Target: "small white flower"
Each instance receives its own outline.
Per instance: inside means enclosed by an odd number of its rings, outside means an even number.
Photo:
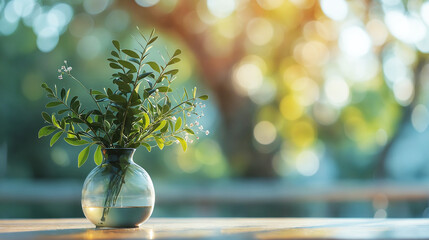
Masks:
[[[159,89],[156,89],[156,93],[160,92],[159,91]]]
[[[197,121],[195,121],[195,125],[198,126],[199,126],[199,122]]]
[[[204,116],[204,113],[201,113],[201,116]]]
[[[67,64],[67,60],[64,60],[64,63]]]
[[[191,122],[190,127],[193,127],[195,125],[192,123]]]
[[[207,129],[205,133],[206,135],[210,135],[208,134],[210,133]]]
[[[72,69],[72,67],[68,67],[67,70],[68,71],[70,72]]]
[[[179,140],[176,140],[175,143],[178,144],[180,143]]]
[[[172,119],[174,121],[176,121],[177,120],[175,116],[173,116]]]
[[[203,131],[201,130],[203,130],[203,126],[201,125],[199,128],[199,130]]]
[[[61,69],[58,69],[58,73],[61,73]]]
[[[58,79],[62,80],[64,78],[62,77],[64,76],[60,75],[59,74]]]
[[[193,143],[193,140],[191,139],[190,138],[189,143]]]
[[[191,115],[191,113],[188,112],[187,115],[189,118]]]
[[[66,70],[66,67],[65,66],[61,66],[61,70]]]

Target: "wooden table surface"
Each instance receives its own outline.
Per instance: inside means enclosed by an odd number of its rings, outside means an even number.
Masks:
[[[17,220],[7,219],[0,220],[0,239],[133,239],[302,239],[429,239],[429,219],[366,219],[322,218],[152,218],[139,228],[129,229],[96,229],[87,219],[21,219]]]

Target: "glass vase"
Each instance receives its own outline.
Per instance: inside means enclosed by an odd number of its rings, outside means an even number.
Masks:
[[[137,227],[148,219],[152,213],[155,201],[155,197],[154,188],[150,177],[147,172],[133,161],[133,155],[136,149],[128,148],[110,148],[108,149],[103,149],[103,163],[92,170],[85,180],[82,191],[82,208],[86,218],[98,227],[121,228],[126,228]]]

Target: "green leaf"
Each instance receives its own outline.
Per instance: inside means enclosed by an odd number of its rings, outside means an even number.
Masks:
[[[119,50],[120,50],[120,45],[118,41],[117,40],[113,40],[112,42],[116,49]]]
[[[146,129],[150,123],[150,119],[147,113],[143,113],[144,124],[143,129]]]
[[[88,158],[90,150],[90,146],[92,145],[90,145],[86,147],[79,153],[78,158],[78,166],[79,168],[85,163]]]
[[[59,129],[53,126],[44,126],[46,127],[43,127],[39,130],[38,134],[38,138],[39,138],[50,135],[51,134],[57,130]]]
[[[178,136],[174,136],[180,143],[184,152],[186,152],[187,148],[187,142],[182,138]]]
[[[118,85],[118,89],[122,92],[124,93],[128,93],[131,92],[131,88],[130,85],[120,80],[116,79],[112,81],[114,82],[114,83]]]
[[[195,135],[194,131],[188,128],[183,129],[190,134]]]
[[[138,59],[134,58],[131,58],[128,60],[137,64],[140,64],[140,61]]]
[[[181,125],[182,125],[182,121],[181,117],[178,117],[176,121],[174,131],[178,131],[176,130],[180,129]]]
[[[87,144],[89,144],[89,142],[85,140],[79,140],[75,138],[64,138],[65,141],[69,144],[73,146],[79,146]]]
[[[196,96],[197,88],[195,87],[194,86],[193,93],[193,97],[195,100]]]
[[[65,99],[64,101],[67,102],[69,96],[70,90],[71,89],[68,89],[66,94]]]
[[[92,120],[91,116],[88,116],[86,119],[87,122],[92,123],[93,123],[93,118]]]
[[[114,94],[111,95],[107,97],[114,102],[121,103],[126,103],[126,98],[120,95]]]
[[[172,74],[170,75],[175,75],[180,71],[178,69],[175,69],[165,72],[165,75]]]
[[[135,66],[130,62],[123,60],[118,60],[119,63],[123,66],[129,69],[134,72],[138,71],[137,70]]]
[[[52,122],[55,127],[60,128],[60,127],[55,117],[55,115],[52,115]]]
[[[101,94],[100,95],[96,95],[95,98],[97,100],[99,100],[107,98],[107,95]]]
[[[50,115],[46,112],[42,112],[42,116],[45,121],[49,123],[52,123],[52,120]]]
[[[101,147],[99,144],[94,154],[94,163],[95,161],[96,165],[100,165],[102,162],[103,158],[102,154]]]
[[[95,95],[99,95],[104,94],[104,93],[97,90],[92,90],[91,88],[90,92],[91,90],[91,94]]]
[[[158,37],[157,35],[156,37],[155,37],[151,39],[150,40],[147,44],[149,45],[150,44],[156,41]],[[151,33],[151,35],[152,35],[152,34]]]
[[[55,134],[53,136],[50,141],[50,145],[51,147],[56,143],[63,133],[61,130],[60,132],[58,132]]]
[[[208,99],[208,95],[202,95],[198,97],[199,99],[203,100],[207,100]]]
[[[75,103],[74,101],[72,105],[71,103],[71,107],[73,110],[74,111],[77,113],[78,113],[81,105],[80,106],[80,101],[75,101]]]
[[[155,132],[162,129],[167,123],[167,122],[168,121],[164,120],[160,122],[158,126],[157,124],[157,126],[153,132]]]
[[[109,66],[113,69],[122,69],[122,67],[118,64],[114,63],[110,63]]]
[[[160,71],[159,65],[156,63],[152,61],[151,62],[147,62],[147,63],[151,68],[159,73]]]
[[[42,87],[43,88],[49,93],[52,94],[54,94],[54,93],[51,88],[50,89],[46,83],[44,83],[41,85]]]
[[[105,128],[109,130],[111,126],[109,122],[106,120],[105,119],[103,123],[105,127]]]
[[[172,92],[173,90],[171,88],[164,86],[157,88],[159,91],[160,92]]]
[[[167,124],[165,124],[165,126],[159,131],[162,133],[166,133],[168,129],[169,125]],[[166,122],[168,123],[168,121]]]
[[[75,96],[71,99],[70,104],[71,106],[78,98],[79,97]]]
[[[44,107],[49,108],[61,105],[63,103],[59,102],[51,102],[45,105],[47,106]]]
[[[163,139],[158,137],[154,137],[157,144],[160,150],[161,148],[161,151],[164,147],[164,140]]]
[[[133,75],[132,74],[128,74],[118,73],[120,77],[120,80],[121,78],[124,82],[128,83],[131,83],[133,78]]]
[[[180,62],[180,58],[174,58],[170,60],[167,65],[171,65],[174,64],[178,62]]]
[[[128,49],[124,49],[123,51],[122,49],[122,52],[129,56],[133,58],[138,58],[140,57],[137,53],[133,51]]]
[[[63,88],[62,87],[60,95],[62,100],[64,100],[66,94],[66,90]]]
[[[114,51],[111,51],[111,55],[115,57],[119,58],[119,56],[118,52]]]
[[[142,146],[147,147],[145,148],[149,151],[147,152],[151,152],[151,146],[147,143],[144,142],[140,143]]]
[[[181,54],[181,51],[182,50],[178,49],[174,52],[173,57],[180,55],[178,54]]]
[[[153,73],[151,72],[145,72],[143,73],[138,76],[138,80],[142,79],[150,75],[151,74]]]
[[[59,110],[58,113],[58,114],[62,114],[70,110],[68,109],[61,109],[63,110]]]

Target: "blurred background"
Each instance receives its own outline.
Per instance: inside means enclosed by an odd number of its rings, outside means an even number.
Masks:
[[[429,211],[429,142],[429,101],[429,2],[393,0],[370,1],[322,0],[138,0],[132,1],[104,0],[54,1],[44,0],[0,0],[0,218],[84,217],[80,207],[80,192],[84,179],[95,165],[91,160],[78,170],[76,158],[81,148],[71,147],[62,141],[49,148],[49,138],[37,139],[37,133],[43,122],[40,114],[47,102],[40,84],[74,87],[71,94],[84,95],[84,91],[69,80],[58,81],[58,69],[66,59],[73,68],[73,74],[91,88],[98,89],[112,85],[107,61],[115,38],[128,48],[138,48],[133,36],[138,36],[136,25],[148,34],[154,27],[160,36],[155,53],[163,56],[179,47],[183,53],[176,88],[198,86],[200,92],[210,95],[201,123],[211,134],[200,136],[184,154],[179,145],[148,153],[144,148],[139,149],[134,158],[152,177],[157,194],[156,206],[153,216],[164,217],[216,216],[239,217],[429,217]]]

